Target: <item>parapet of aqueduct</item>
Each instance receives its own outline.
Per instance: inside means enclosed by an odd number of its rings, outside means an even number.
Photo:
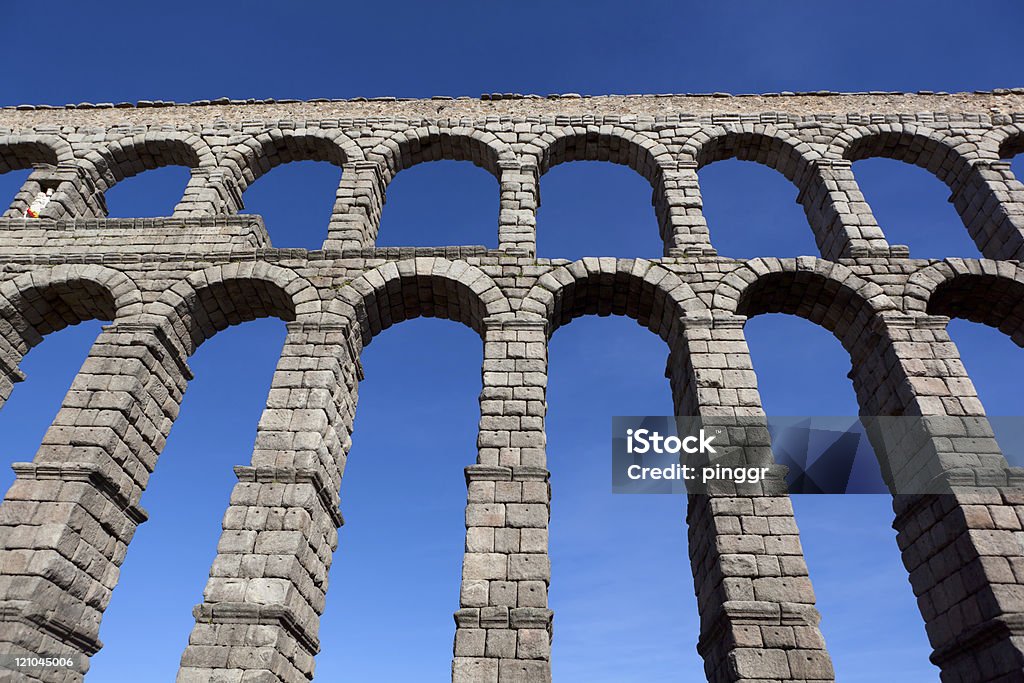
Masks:
[[[851,355],[853,380],[863,415],[975,416],[973,431],[934,440],[934,458],[990,473],[1006,467],[945,324],[953,316],[993,325],[1024,345],[1024,189],[1005,161],[1024,148],[1024,90],[969,94],[812,94],[765,96],[490,97],[471,99],[153,103],[0,109],[0,171],[34,169],[0,222],[0,403],[22,377],[18,363],[45,335],[89,318],[111,321],[98,337],[33,461],[15,464],[16,479],[0,507],[0,652],[90,655],[100,649],[99,626],[134,531],[147,517],[139,503],[191,377],[188,358],[205,340],[228,326],[268,315],[287,321],[287,335],[249,465],[242,466],[177,681],[305,681],[312,678],[328,572],[342,520],[338,496],[355,413],[360,350],[391,325],[418,316],[450,318],[479,332],[484,350],[477,458],[467,457],[466,545],[453,660],[454,682],[550,681],[548,485],[544,433],[547,340],[559,327],[587,314],[630,316],[666,341],[676,415],[759,416],[761,405],[744,335],[745,320],[768,311],[800,315],[832,331]],[[835,680],[788,497],[705,495],[688,499],[690,554],[700,613],[699,649],[710,683]],[[947,495],[898,495],[894,505],[899,544],[943,681],[961,683],[1024,681],[1024,493],[980,488]],[[660,260],[588,258],[572,263],[534,255],[539,178],[557,163],[594,159],[627,165],[649,181],[665,253]],[[468,160],[494,174],[501,191],[496,247],[374,248],[387,185],[403,168],[438,159]],[[717,255],[703,217],[697,170],[727,157],[766,163],[796,184],[819,254],[744,260]],[[890,245],[858,188],[850,162],[880,155],[925,167],[949,186],[952,201],[983,258],[914,259],[905,247]],[[248,184],[279,164],[307,159],[333,162],[343,170],[322,250],[274,249],[259,217],[237,216]],[[191,167],[191,179],[171,218],[107,220],[103,192],[125,178],[169,163]],[[80,671],[7,673],[17,680],[82,680]]]

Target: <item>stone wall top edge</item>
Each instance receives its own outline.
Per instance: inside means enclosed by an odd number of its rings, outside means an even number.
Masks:
[[[187,266],[203,267],[210,264],[249,261],[280,263],[299,268],[330,268],[357,262],[380,263],[418,258],[438,258],[456,262],[485,263],[509,267],[555,267],[585,260],[645,261],[674,269],[716,270],[722,267],[729,268],[759,259],[712,256],[652,258],[634,257],[589,257],[578,259],[532,257],[477,247],[432,247],[412,248],[389,247],[385,248],[341,251],[292,248],[238,249],[199,251],[159,251],[144,253],[114,250],[104,251],[44,253],[37,250],[20,252],[4,249],[0,255],[0,270],[9,265],[102,264],[133,266],[176,264]],[[833,261],[814,255],[795,255],[787,257],[766,257],[771,261],[813,261],[836,263],[851,267],[888,265],[917,268],[950,261],[966,263],[977,262],[1010,263],[1018,267],[1019,261],[996,261],[984,258],[952,257],[948,258],[862,257],[841,259]]]
[[[624,117],[629,116],[667,120],[736,115],[786,115],[795,117],[939,114],[967,118],[1024,115],[1024,89],[1018,88],[974,93],[815,93],[764,95],[610,95],[587,97],[572,96],[435,99],[359,98],[352,100],[318,100],[302,101],[280,100],[220,100],[186,104],[155,102],[130,104],[22,105],[0,108],[0,125],[23,129],[43,125],[93,126],[134,125],[158,125],[183,126],[221,122],[232,124],[289,120],[437,120],[468,119],[485,121],[489,118]]]

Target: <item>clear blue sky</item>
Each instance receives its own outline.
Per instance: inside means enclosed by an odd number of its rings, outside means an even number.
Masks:
[[[477,95],[483,92],[592,93],[818,90],[971,90],[1024,85],[1018,34],[1024,11],[1018,2],[683,2],[346,3],[278,2],[216,3],[185,0],[171,4],[50,2],[44,11],[23,2],[7,8],[0,104],[215,98]],[[321,630],[318,681],[443,681],[448,676],[463,540],[464,466],[474,461],[481,342],[470,330],[450,321],[419,319],[390,328],[368,347],[353,449],[341,494],[345,517]],[[553,489],[551,605],[555,611],[554,670],[558,681],[702,681],[702,665],[694,649],[698,625],[683,524],[684,500],[674,496],[611,496],[606,463],[610,415],[670,413],[663,342],[628,319],[584,317],[557,331],[551,343],[548,434]],[[248,463],[256,425],[285,332],[279,320],[261,320],[224,331],[191,359],[196,376],[143,503],[152,517],[136,534],[101,630],[106,647],[93,659],[92,681],[172,680],[214,552],[233,477],[231,465]],[[919,616],[897,551],[885,496],[803,497],[794,500],[830,649],[841,681],[937,681]],[[627,168],[593,163],[562,164],[545,176],[538,227],[541,256],[657,256],[660,252],[648,184]],[[773,414],[855,415],[848,357],[832,335],[802,320],[777,315],[754,318],[746,327],[766,409]],[[437,162],[403,171],[392,184],[381,230],[381,244],[494,244],[498,188],[487,173],[463,162]],[[814,243],[792,185],[776,172],[750,163],[727,160],[702,170],[701,179],[712,240],[724,256],[814,254]],[[867,160],[854,169],[891,243],[909,244],[914,256],[978,256],[939,182],[921,169],[889,160]],[[100,325],[89,322],[48,337],[22,364],[28,377],[0,413],[0,491],[12,480],[6,463],[31,458]],[[323,239],[338,172],[329,165],[302,163],[277,168],[246,192],[247,210],[265,214],[275,245],[314,246]],[[990,414],[1024,415],[1024,398],[1011,386],[1024,368],[1023,353],[995,330],[955,320],[951,330]],[[163,169],[124,182],[108,193],[112,216],[167,214],[186,182],[183,169]],[[0,175],[0,197],[12,197],[25,174]]]

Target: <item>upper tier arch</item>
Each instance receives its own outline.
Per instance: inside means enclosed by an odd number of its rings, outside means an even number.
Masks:
[[[769,123],[738,123],[734,125],[705,127],[692,134],[684,145],[680,160],[699,169],[716,162],[731,159],[754,162],[775,170],[792,183],[797,190],[796,200],[803,208],[820,254],[831,259],[844,258],[856,253],[887,251],[889,247],[871,216],[859,215],[855,208],[864,201],[846,169],[821,156],[820,147],[798,137],[797,133]]]
[[[770,124],[740,124],[731,127],[718,126],[700,130],[690,136],[683,146],[679,159],[695,163],[699,169],[714,162],[733,158],[762,164],[780,172],[788,179],[799,186],[807,171],[810,163],[820,156],[809,144],[795,137],[785,130]]]
[[[366,156],[380,165],[385,185],[389,184],[398,172],[423,162],[441,160],[469,161],[487,171],[500,180],[500,164],[517,165],[517,158],[510,146],[491,132],[467,127],[441,128],[432,126],[412,128],[397,132],[375,146]]]
[[[101,146],[87,150],[78,162],[92,178],[98,192],[104,193],[119,182],[147,170],[174,165],[192,169],[216,167],[216,160],[210,147],[201,136],[191,133],[153,131],[129,136],[108,142]]]
[[[74,160],[74,154],[71,145],[60,137],[49,135],[26,134],[28,135],[0,135],[0,174],[13,170],[30,168],[38,164],[45,164],[51,166],[56,166],[60,164],[72,164]]]
[[[661,176],[663,169],[672,165],[672,155],[665,145],[642,133],[618,126],[587,125],[556,127],[547,130],[525,146],[522,152],[537,159],[539,175],[543,175],[558,164],[574,161],[604,161],[628,166],[656,186]]]
[[[1024,151],[1024,124],[1009,124],[989,130],[979,139],[979,150],[987,159],[1011,159]]]
[[[250,137],[235,145],[225,153],[219,164],[235,180],[240,194],[245,191],[253,182],[278,165],[295,161],[324,161],[340,167],[348,163],[364,160],[363,150],[349,137],[339,130],[314,128],[288,129],[275,128]]]
[[[836,136],[830,151],[841,158],[854,161],[875,157],[884,157],[906,162],[924,168],[955,190],[958,181],[962,181],[970,171],[970,159],[977,156],[977,145],[952,138],[944,133],[919,125],[907,123],[886,123],[869,126],[860,126],[843,130]]]

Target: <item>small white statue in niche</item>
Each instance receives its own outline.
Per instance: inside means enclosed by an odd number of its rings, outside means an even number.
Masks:
[[[39,218],[43,210],[51,200],[54,193],[53,187],[39,192],[25,211],[25,218]]]

